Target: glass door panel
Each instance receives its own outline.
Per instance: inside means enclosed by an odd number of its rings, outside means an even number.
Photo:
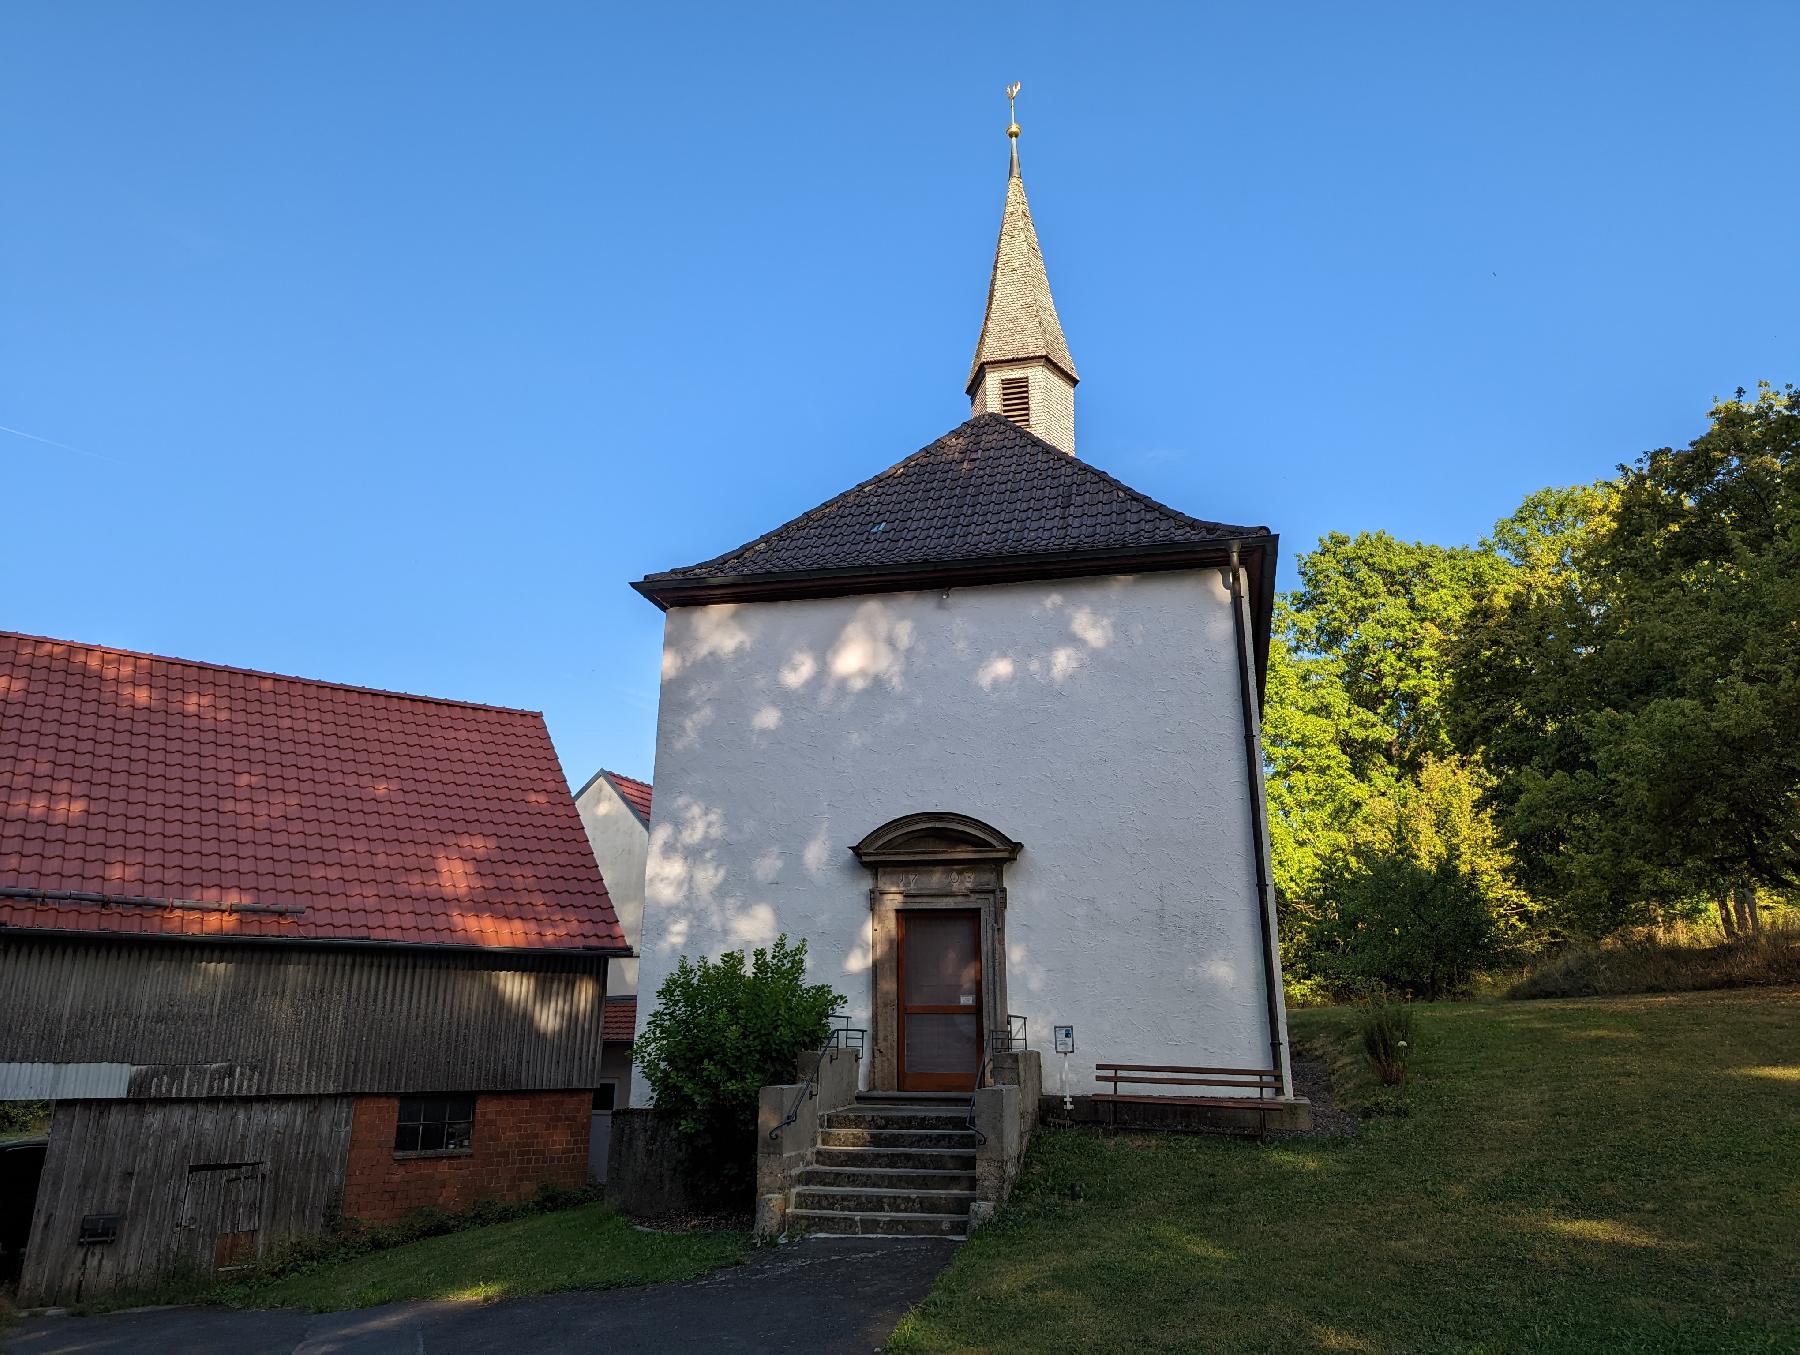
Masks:
[[[981,965],[979,913],[942,910],[901,910],[900,917],[900,1086],[908,1090],[961,1090],[973,1087],[981,1048]]]

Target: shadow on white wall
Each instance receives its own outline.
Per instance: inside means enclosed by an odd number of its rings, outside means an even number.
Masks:
[[[1166,665],[1154,608],[1121,605],[1147,576],[1081,580],[1080,588],[1016,587],[1004,623],[954,603],[957,595],[904,594],[859,600],[826,629],[801,638],[790,618],[825,616],[814,603],[711,607],[672,625],[664,665],[664,738],[689,758],[720,738],[742,759],[740,777],[765,782],[732,785],[728,799],[712,804],[670,783],[668,811],[660,799],[649,847],[643,951],[669,970],[677,958],[770,944],[779,933],[832,941],[808,954],[816,979],[860,979],[873,966],[865,878],[846,848],[876,824],[841,822],[823,787],[808,801],[807,772],[826,765],[837,780],[854,759],[868,759],[867,785],[880,788],[885,769],[871,749],[893,748],[896,730],[943,762],[947,784],[983,784],[970,766],[1005,764],[1009,748],[966,741],[990,701],[1009,737],[1056,740],[1065,700],[1110,719],[1111,682],[1147,649]],[[1220,936],[1202,934],[1196,901],[1204,893],[1239,889],[1224,863],[1196,862],[1167,899],[1134,897],[1118,904],[1155,917],[1160,943],[1187,952],[1186,981],[1219,1001],[1245,981]],[[1058,945],[1035,957],[1057,923],[1015,914],[1006,952],[1009,989],[1039,1018],[1061,984],[1093,982]],[[1094,787],[1192,774],[1143,764],[1141,747],[1069,769],[1092,784],[1058,801],[1049,782],[1006,792],[1045,796],[1035,831],[1053,831],[1056,814],[1092,814]],[[1184,634],[1223,655],[1236,654],[1230,607],[1208,606]],[[1158,734],[1176,745],[1190,740],[1200,712],[1173,715]],[[1002,814],[993,804],[919,802],[897,806],[894,813],[931,809]],[[1117,994],[1121,1025],[1163,1023],[1134,1008],[1134,994]],[[865,1018],[870,997],[866,980],[849,982],[852,1015]],[[945,734],[932,702],[956,702],[955,733]],[[1191,579],[1212,598],[1225,594],[1217,574]],[[933,606],[950,613],[941,629],[929,621]],[[1241,758],[1241,747],[1220,742],[1220,756]],[[1029,887],[1048,891],[1058,884],[1040,877]],[[1146,845],[1120,838],[1121,853]]]

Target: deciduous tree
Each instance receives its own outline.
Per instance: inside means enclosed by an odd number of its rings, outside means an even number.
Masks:
[[[1544,516],[1556,529],[1530,534],[1518,552],[1528,565],[1473,614],[1460,652],[1451,723],[1464,748],[1477,750],[1498,779],[1494,797],[1529,889],[1553,901],[1568,927],[1597,935],[1695,897],[1800,883],[1800,393],[1764,386],[1756,397],[1718,402],[1708,431],[1685,448],[1652,450],[1622,472],[1608,501]]]
[[[1510,566],[1490,550],[1407,543],[1381,532],[1328,536],[1298,562],[1302,587],[1279,600],[1271,657],[1264,728],[1275,878],[1285,902],[1285,968],[1299,978],[1318,969],[1313,960],[1348,943],[1340,892],[1369,879],[1418,881],[1409,867],[1436,883],[1413,894],[1443,897],[1441,867],[1480,896],[1498,934],[1516,934],[1524,900],[1509,879],[1507,853],[1478,797],[1485,777],[1476,759],[1456,756],[1444,722],[1449,644],[1478,593],[1496,586]]]

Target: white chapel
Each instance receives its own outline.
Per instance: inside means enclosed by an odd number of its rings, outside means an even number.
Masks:
[[[861,1074],[872,1090],[966,1091],[994,1037],[1024,1030],[1043,1055],[1045,1092],[1097,1092],[1096,1064],[1268,1069],[1292,1097],[1258,732],[1278,543],[1268,528],[1212,522],[1158,503],[1076,457],[1077,370],[1058,318],[1019,168],[1016,122],[1002,220],[983,320],[968,379],[970,420],[833,499],[714,559],[649,575],[633,586],[666,612],[652,820],[643,904],[637,1028],[677,960],[804,937],[813,976],[845,994],[852,1024],[869,1032]]]

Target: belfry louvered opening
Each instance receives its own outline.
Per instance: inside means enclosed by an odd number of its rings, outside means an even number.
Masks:
[[[1029,427],[1031,422],[1030,391],[1029,379],[1025,376],[1001,377],[1001,412],[1004,417],[1023,427]]]

